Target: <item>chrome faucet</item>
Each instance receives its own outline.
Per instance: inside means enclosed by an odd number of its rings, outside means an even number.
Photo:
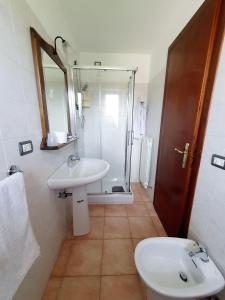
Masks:
[[[208,249],[208,248],[202,245],[197,242],[195,243],[198,245],[198,249],[194,250],[196,251],[191,251],[189,252],[189,256],[192,258],[196,257],[200,259],[201,261],[205,262],[209,262]]]
[[[72,167],[77,163],[75,162],[80,160],[80,157],[77,155],[69,155],[68,159],[67,160],[67,165],[68,167]]]

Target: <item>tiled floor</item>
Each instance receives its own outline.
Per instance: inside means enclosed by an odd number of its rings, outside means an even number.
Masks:
[[[137,182],[131,186],[134,193],[134,204],[130,205],[90,205],[91,225],[91,231],[88,235],[81,237],[73,237],[72,232],[72,225],[68,230],[65,241],[63,243],[61,249],[50,278],[44,295],[42,300],[141,300],[145,299],[143,289],[135,267],[133,255],[134,250],[138,242],[144,238],[158,236],[165,236],[166,234],[161,224],[146,192]]]

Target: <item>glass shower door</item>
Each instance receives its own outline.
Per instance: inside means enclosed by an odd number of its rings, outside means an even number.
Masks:
[[[102,85],[102,111],[101,126],[102,154],[101,158],[109,162],[110,164],[110,169],[106,177],[102,179],[102,184],[103,192],[124,192],[125,190],[124,168],[125,164],[125,149],[124,144],[126,137],[126,112],[127,94],[127,90],[123,88],[114,87],[113,89]]]
[[[76,72],[76,76],[79,77],[78,88],[81,92],[83,97],[83,107],[82,111],[83,117],[83,127],[80,131],[80,145],[82,140],[83,147],[82,152],[82,156],[97,158],[105,160],[110,163],[110,170],[103,179],[87,186],[88,193],[101,193],[124,192],[130,192],[130,179],[131,157],[132,146],[133,98],[133,89],[134,77],[130,78],[130,72],[116,71],[92,70],[80,70]]]
[[[128,89],[127,110],[127,122],[125,148],[125,165],[124,172],[125,180],[126,192],[130,192],[130,188],[131,170],[131,159],[132,155],[133,139],[133,119],[134,99],[134,91],[135,75],[134,72],[130,78],[128,85]]]

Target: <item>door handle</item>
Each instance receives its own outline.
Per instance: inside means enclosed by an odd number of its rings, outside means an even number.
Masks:
[[[188,143],[185,144],[185,149],[183,151],[177,148],[174,148],[174,152],[175,151],[178,153],[183,155],[182,166],[182,168],[186,168],[187,158],[188,160],[189,150],[190,144]]]

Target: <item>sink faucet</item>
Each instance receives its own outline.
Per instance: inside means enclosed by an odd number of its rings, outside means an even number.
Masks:
[[[194,250],[196,251],[191,251],[189,252],[189,256],[192,258],[196,257],[203,261],[204,262],[209,262],[208,250],[207,247],[206,247],[202,245],[197,242],[196,242],[198,246],[198,249]]]
[[[80,157],[77,155],[69,155],[68,159],[67,160],[67,165],[68,167],[72,167],[77,163],[75,162],[80,160]]]

